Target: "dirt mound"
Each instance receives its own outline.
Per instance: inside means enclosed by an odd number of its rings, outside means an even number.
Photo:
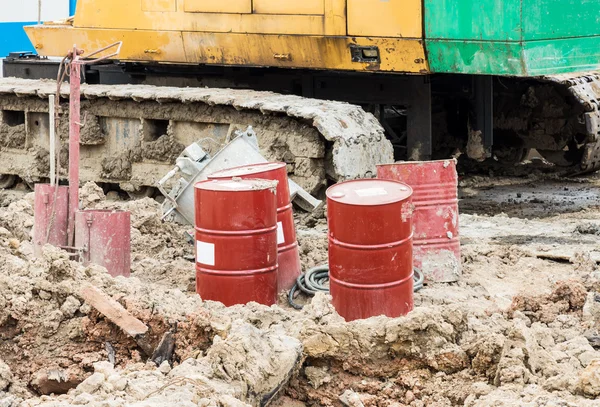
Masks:
[[[416,309],[405,317],[393,319],[381,317],[347,323],[335,312],[327,295],[317,294],[302,311],[276,306],[269,307],[253,303],[227,308],[218,303],[202,301],[195,293],[186,291],[194,279],[193,247],[186,238],[186,228],[162,222],[159,205],[153,200],[111,201],[92,183],[80,191],[84,207],[130,210],[132,222],[132,278],[111,278],[102,267],[85,267],[69,260],[67,253],[47,246],[39,260],[33,257],[30,237],[33,215],[31,198],[14,200],[0,212],[0,405],[49,407],[62,405],[119,406],[199,405],[204,406],[315,406],[492,406],[599,405],[593,398],[600,395],[600,353],[595,349],[600,310],[596,288],[600,286],[594,261],[585,252],[572,257],[572,261],[553,262],[530,254],[511,238],[496,239],[513,225],[507,216],[463,215],[463,279],[453,284],[431,284],[415,295]],[[124,333],[85,301],[81,288],[91,284],[148,327],[150,348],[155,348],[166,331],[171,333],[176,348],[171,361],[155,366],[137,340]],[[327,262],[327,228],[323,220],[312,219],[308,228],[301,222],[297,233],[304,268]],[[534,233],[535,222],[530,222],[527,231]]]
[[[587,297],[587,292],[583,284],[577,281],[563,281],[557,283],[555,288],[550,295],[529,296],[521,295],[514,298],[509,312],[521,311],[526,315],[534,320],[549,323],[556,320],[557,316],[561,314],[578,313],[580,316]]]

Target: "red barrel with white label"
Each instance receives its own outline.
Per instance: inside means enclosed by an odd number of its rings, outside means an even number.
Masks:
[[[413,243],[414,257],[414,266],[424,272],[425,282],[453,282],[458,280],[461,272],[460,242],[459,235],[459,219],[456,160],[451,159],[446,160],[415,162],[404,162],[378,166],[378,178],[403,182],[411,186],[413,190],[413,202],[415,206]]]
[[[244,180],[207,180],[195,184],[196,291],[205,300],[218,301],[227,306],[255,302],[272,306],[277,300],[277,218],[276,181],[250,179]]]
[[[344,182],[330,187],[327,191],[327,204],[328,208],[330,289],[334,306],[339,314],[348,321],[382,315],[396,317],[407,314],[413,309],[412,225],[412,205],[411,200],[412,190],[408,185],[392,181],[371,179]]]
[[[242,166],[216,172],[210,175],[208,179],[226,179],[239,178],[243,179],[254,178],[278,181],[277,190],[277,229],[278,251],[278,291],[289,290],[294,284],[297,278],[301,273],[301,265],[295,228],[287,174],[287,164],[280,162],[274,163],[265,163]]]

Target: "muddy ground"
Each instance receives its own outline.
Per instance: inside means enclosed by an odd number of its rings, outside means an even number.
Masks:
[[[47,246],[42,259],[34,259],[30,234],[33,224],[32,195],[23,188],[0,192],[0,406],[263,406],[497,406],[600,406],[600,321],[600,176],[565,179],[535,172],[525,177],[462,177],[460,183],[461,232],[463,273],[459,283],[428,285],[415,296],[416,309],[406,317],[395,319],[381,317],[347,323],[336,314],[326,295],[318,295],[301,311],[292,310],[283,299],[278,306],[268,307],[255,304],[226,308],[216,303],[204,302],[194,294],[193,247],[184,235],[188,228],[160,222],[160,205],[153,200],[123,201],[91,184],[82,189],[84,207],[128,209],[132,214],[132,278],[111,278],[100,266],[85,267],[69,260],[65,253]],[[172,363],[153,364],[135,340],[123,333],[83,300],[81,290],[89,284],[99,288],[150,327],[149,339],[154,347],[167,331],[171,333],[175,346]],[[321,264],[327,260],[326,220],[298,213],[297,224],[303,268]]]

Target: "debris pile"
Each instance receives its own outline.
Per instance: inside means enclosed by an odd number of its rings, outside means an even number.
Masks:
[[[490,241],[482,232],[499,229],[506,217],[464,215],[464,276],[457,284],[433,284],[416,294],[416,309],[405,317],[394,319],[379,317],[347,323],[332,308],[329,297],[320,293],[300,312],[283,304],[269,307],[253,303],[227,308],[218,303],[204,302],[187,288],[194,280],[193,247],[185,238],[185,228],[160,222],[160,205],[150,199],[123,201],[108,199],[93,185],[85,185],[82,196],[85,207],[126,209],[132,212],[132,278],[112,278],[99,266],[85,267],[70,260],[66,253],[46,245],[42,258],[34,259],[30,238],[33,216],[29,195],[0,208],[0,406],[154,406],[171,405],[192,406],[386,406],[528,406],[569,405],[585,407],[598,405],[594,398],[600,395],[600,305],[598,268],[588,256],[576,255],[571,263],[551,261],[517,249],[512,242]],[[312,221],[311,228],[300,225],[298,234],[304,268],[326,261],[327,230],[323,221]],[[143,347],[139,337],[118,327],[84,292],[89,285],[148,328]],[[169,334],[175,352],[154,364],[151,355]],[[547,222],[574,223],[586,222],[578,215],[566,215]]]

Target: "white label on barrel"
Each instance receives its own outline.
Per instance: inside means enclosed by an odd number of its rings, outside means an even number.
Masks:
[[[283,228],[282,222],[278,222],[277,225],[277,243],[278,245],[284,243],[285,243],[285,236]]]
[[[357,195],[361,197],[365,197],[378,196],[388,195],[388,193],[385,189],[380,187],[378,187],[374,188],[360,189],[355,191]]]
[[[196,255],[197,259],[197,262],[203,264],[213,266],[215,265],[215,248],[214,244],[200,241],[198,239],[197,244],[197,251]]]

